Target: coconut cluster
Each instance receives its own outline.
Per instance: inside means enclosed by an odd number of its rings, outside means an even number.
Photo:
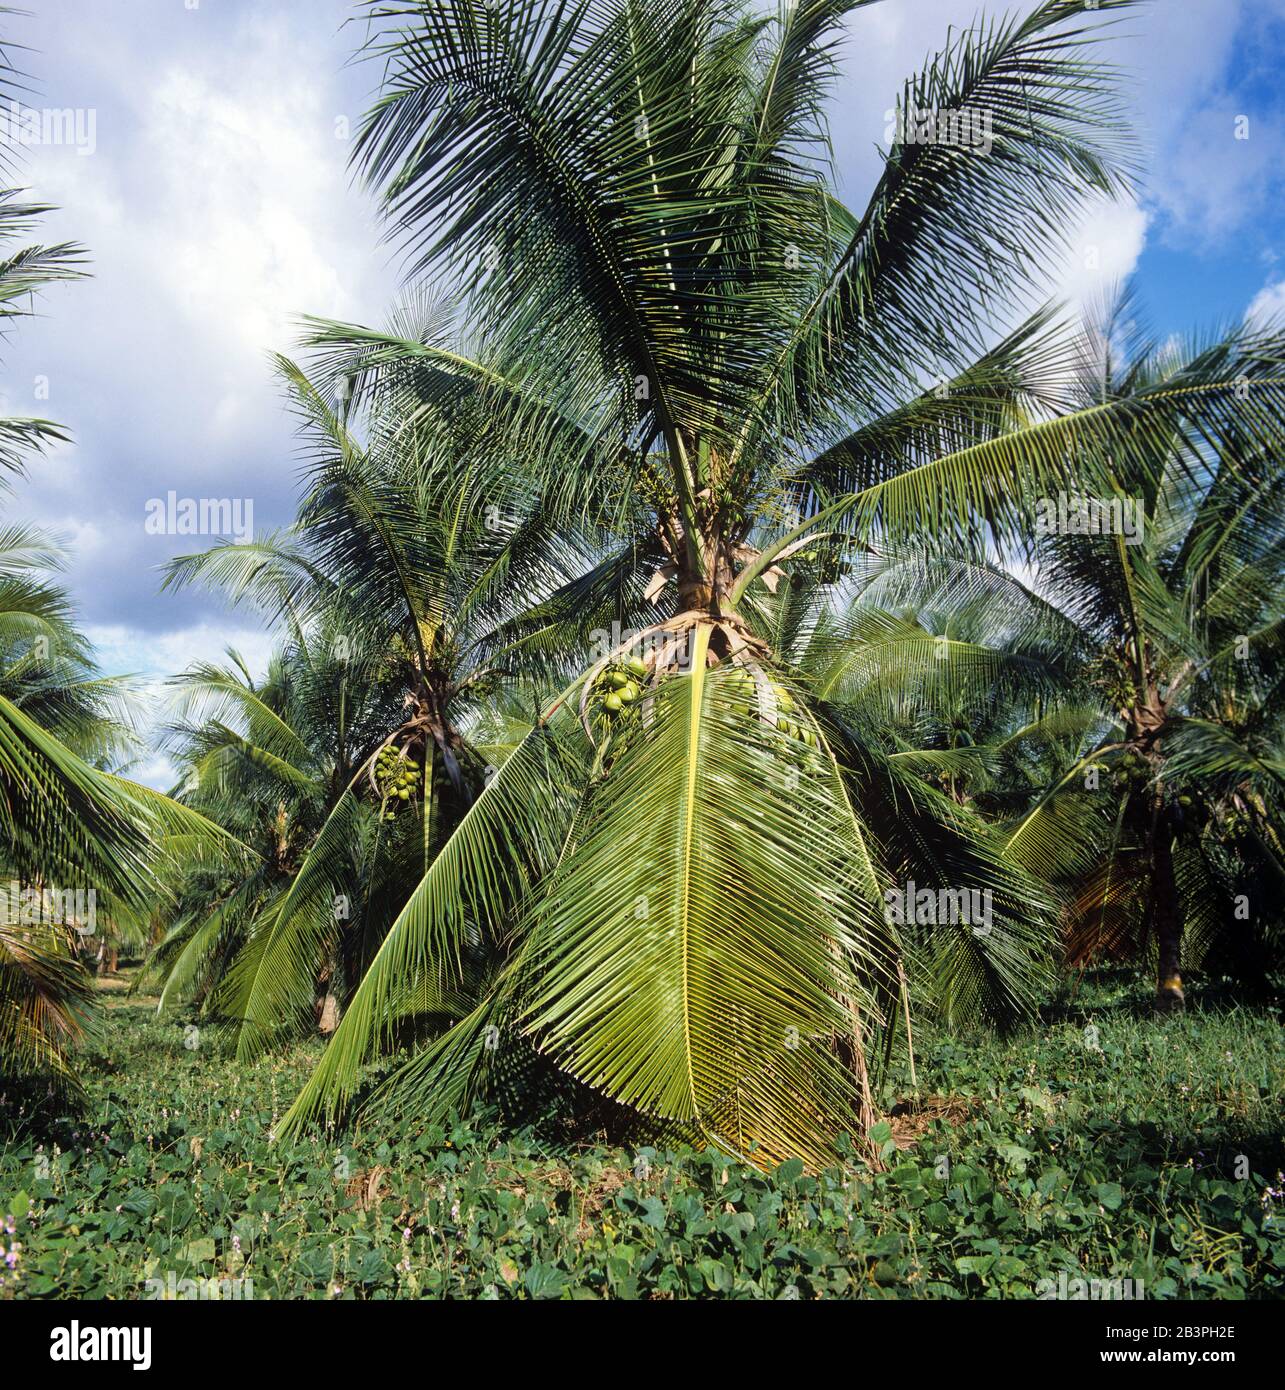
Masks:
[[[1131,750],[1126,754],[1116,772],[1113,780],[1118,787],[1122,787],[1131,782],[1140,783],[1149,780],[1151,773],[1146,760],[1141,755]]]
[[[397,751],[389,746],[385,746],[376,757],[374,770],[376,783],[384,806],[383,820],[394,820],[398,804],[410,802],[416,795],[422,772],[422,765],[411,756]]]
[[[1248,815],[1238,810],[1233,810],[1224,818],[1223,829],[1227,838],[1232,841],[1239,841],[1248,837],[1253,832],[1253,823]]]
[[[819,737],[811,724],[799,721],[796,702],[787,689],[764,673],[758,675],[746,665],[730,662],[726,677],[734,712],[744,719],[760,721],[812,749],[820,748]],[[632,656],[604,667],[592,683],[587,696],[596,714],[611,730],[623,730],[629,715],[639,707],[647,694],[649,668],[641,658]]]
[[[594,681],[594,690],[599,708],[608,719],[614,721],[637,705],[643,695],[643,684],[647,675],[647,666],[639,657],[631,657],[620,663],[606,667]]]

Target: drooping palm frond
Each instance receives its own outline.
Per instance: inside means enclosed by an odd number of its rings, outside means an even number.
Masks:
[[[818,1163],[831,1142],[812,1115],[859,1117],[863,1101],[856,1076],[841,1064],[833,1039],[853,1035],[854,1017],[875,1023],[871,980],[893,974],[894,947],[880,911],[852,866],[859,856],[850,821],[836,802],[835,772],[818,756],[740,712],[731,686],[721,673],[706,675],[699,636],[691,674],[661,685],[648,735],[621,755],[597,794],[578,838],[534,913],[528,1028],[561,1067],[642,1113],[692,1123],[739,1154],[756,1147],[768,1161],[799,1153]],[[858,1049],[865,1047],[864,1022],[858,1026]]]

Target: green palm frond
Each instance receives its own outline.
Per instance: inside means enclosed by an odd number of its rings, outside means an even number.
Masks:
[[[853,1032],[852,1004],[873,1023],[870,978],[893,973],[894,945],[867,888],[854,875],[851,824],[835,801],[834,774],[800,742],[782,739],[740,713],[730,684],[704,671],[705,647],[698,635],[692,674],[662,685],[646,738],[623,752],[598,791],[580,836],[535,910],[525,1026],[561,1068],[645,1114],[690,1123],[735,1152],[761,1151],[766,1161],[798,1153],[818,1163],[831,1144],[816,1115],[856,1117],[860,1107],[856,1077],[844,1067],[834,1039]]]

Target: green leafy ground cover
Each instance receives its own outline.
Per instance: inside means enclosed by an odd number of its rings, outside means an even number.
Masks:
[[[249,1068],[237,1065],[211,1038],[156,1019],[147,1001],[114,997],[91,1063],[86,1114],[31,1123],[32,1100],[7,1096],[0,1117],[0,1211],[13,1214],[0,1296],[141,1298],[151,1296],[344,1297],[1025,1297],[1093,1292],[1075,1280],[1130,1280],[1147,1299],[1278,1297],[1285,1286],[1285,1153],[1281,1133],[1285,1049],[1277,1010],[1212,1007],[1162,1022],[1146,1016],[1130,986],[1114,983],[1012,1039],[916,1035],[917,1102],[903,1064],[895,1064],[883,1102],[901,1101],[881,1135],[889,1170],[876,1176],[837,1169],[810,1177],[793,1161],[766,1177],[711,1151],[674,1153],[553,1144],[536,1136],[502,1142],[482,1119],[452,1127],[411,1128],[396,1136],[340,1131],[291,1145],[270,1145],[270,1132],[318,1055],[309,1047]]]

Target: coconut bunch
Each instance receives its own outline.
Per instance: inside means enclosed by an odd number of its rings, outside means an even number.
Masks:
[[[603,717],[613,722],[638,705],[642,699],[649,669],[641,657],[631,656],[622,661],[605,667],[593,683],[593,701]]]
[[[1253,835],[1255,827],[1253,821],[1249,815],[1239,809],[1234,809],[1222,820],[1222,832],[1229,842],[1238,843],[1248,839]]]
[[[659,661],[655,672],[639,655],[627,655],[618,660],[606,662],[587,685],[581,713],[588,729],[595,722],[610,735],[624,730],[631,714],[643,711],[654,676],[659,674]],[[728,663],[734,710],[745,719],[759,719],[789,738],[815,750],[821,745],[818,736],[812,725],[800,721],[796,701],[784,685],[774,679],[758,663],[733,660]]]
[[[410,802],[416,797],[422,778],[423,766],[405,747],[399,748],[385,744],[373,761],[371,768],[371,781],[380,803],[382,820],[394,821],[399,806]]]
[[[1134,750],[1129,750],[1119,764],[1113,776],[1113,781],[1117,788],[1124,788],[1130,783],[1146,783],[1152,774],[1146,759]]]

